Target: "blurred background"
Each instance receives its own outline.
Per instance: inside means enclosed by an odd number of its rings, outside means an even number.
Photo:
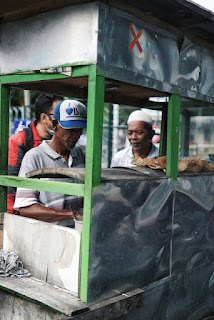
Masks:
[[[180,138],[180,157],[184,157],[201,154],[204,159],[209,158],[209,154],[214,154],[214,108],[203,103],[187,100],[182,100],[181,116],[180,123],[181,123]],[[105,103],[104,108],[103,139],[102,166],[104,168],[110,167],[112,156],[118,151],[130,145],[126,138],[127,128],[127,120],[130,113],[138,108],[131,106]],[[18,89],[12,89],[10,106],[10,119],[9,134],[10,136],[28,126],[30,122],[34,120],[35,116],[34,109],[34,103],[36,98],[41,92],[30,91]],[[168,101],[168,97],[151,98],[149,99],[146,111],[152,116],[155,133],[153,139],[153,143],[158,147],[160,140],[162,113],[161,109]],[[86,132],[84,132],[78,143],[85,151],[86,141]],[[86,104],[88,101],[81,101]],[[64,99],[73,97],[63,97]]]

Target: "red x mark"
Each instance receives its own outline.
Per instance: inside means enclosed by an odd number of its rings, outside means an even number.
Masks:
[[[131,24],[129,27],[134,39],[133,40],[129,46],[130,47],[128,47],[130,51],[132,50],[135,45],[136,44],[140,52],[142,52],[143,51],[138,40],[142,34],[142,30],[139,31],[137,35],[136,34]]]

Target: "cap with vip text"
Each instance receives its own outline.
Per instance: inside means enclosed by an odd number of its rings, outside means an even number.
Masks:
[[[87,118],[87,110],[86,106],[82,103],[76,100],[72,100],[68,99],[70,100],[64,100],[57,104],[56,108],[55,109],[53,118],[58,120],[58,121],[62,128],[66,129],[81,128],[86,128]]]

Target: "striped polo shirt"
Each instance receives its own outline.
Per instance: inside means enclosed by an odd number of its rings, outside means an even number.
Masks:
[[[84,167],[85,159],[85,155],[81,148],[77,147],[73,148],[70,152],[68,164],[65,159],[65,158],[52,149],[49,145],[49,141],[43,141],[41,145],[28,151],[24,157],[22,163],[19,174],[19,177],[26,177],[26,173],[35,170],[46,168],[57,168],[80,167]],[[39,204],[48,207],[58,209],[72,209],[82,211],[83,205],[83,198],[81,197],[63,194],[58,193],[34,190],[22,188],[18,188],[16,194],[14,209],[19,211],[19,208],[26,207],[35,204]],[[45,178],[45,180],[49,180],[53,181],[73,183],[81,183],[80,181],[72,178]],[[54,221],[55,224],[68,225],[70,220],[65,221]]]

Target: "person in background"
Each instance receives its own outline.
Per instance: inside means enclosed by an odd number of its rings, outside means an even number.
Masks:
[[[62,100],[61,98],[51,94],[41,94],[36,98],[35,103],[35,119],[28,127],[14,135],[9,138],[8,166],[8,175],[14,176],[18,176],[22,160],[26,152],[32,148],[36,147],[41,144],[43,140],[51,139],[53,133],[52,118],[54,110],[57,104]],[[11,187],[8,188],[7,203],[7,212],[12,213],[16,213],[13,209],[14,202],[16,189],[17,188]]]
[[[82,134],[82,129],[86,127],[87,115],[87,109],[81,102],[74,100],[64,100],[57,105],[54,112],[52,124],[53,124],[54,135],[50,141],[44,141],[37,147],[27,152],[23,159],[20,170],[19,177],[25,177],[27,172],[40,169],[49,168],[59,168],[84,167],[85,161],[85,155],[81,147],[74,147]],[[16,194],[14,209],[19,211],[22,216],[66,226],[72,226],[74,221],[73,219],[76,215],[80,215],[79,211],[82,210],[83,198],[75,196],[50,192],[32,190],[30,189],[18,188]],[[71,178],[61,178],[65,182],[71,182]],[[72,182],[78,182],[73,179]]]
[[[158,156],[158,148],[152,144],[152,139],[155,132],[152,127],[153,123],[151,116],[143,110],[136,110],[130,114],[127,123],[128,124],[127,137],[130,143],[130,146],[117,152],[112,158],[111,167],[128,167],[133,166],[131,163],[134,158],[138,156],[142,158],[147,158],[145,157],[152,158]]]

